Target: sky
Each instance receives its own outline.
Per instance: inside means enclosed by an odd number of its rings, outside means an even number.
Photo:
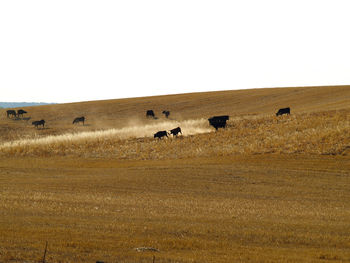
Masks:
[[[35,0],[0,0],[0,101],[55,102],[59,103],[146,96],[207,91],[277,87],[332,85],[350,85],[350,19],[347,1],[299,0],[288,1],[274,0],[245,1],[203,0],[147,0],[100,1],[82,0],[39,1]]]

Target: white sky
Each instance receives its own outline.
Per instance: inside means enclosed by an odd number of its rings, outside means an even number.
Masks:
[[[114,1],[64,0],[54,1],[2,0],[0,4],[0,101],[24,101],[67,102],[205,91],[271,87],[288,86],[333,85],[350,84],[350,19],[348,1],[297,0],[285,1],[281,0],[207,1],[175,0],[132,0]]]

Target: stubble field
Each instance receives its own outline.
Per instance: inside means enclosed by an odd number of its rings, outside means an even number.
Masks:
[[[181,95],[34,107],[28,107],[30,121],[1,118],[0,151],[0,262],[42,262],[46,240],[48,244],[46,262],[126,262],[292,262],[350,262],[350,136],[350,87],[313,87],[303,88],[239,91]],[[182,127],[184,135],[178,138],[170,138],[157,141],[152,138],[153,133],[162,129],[168,130],[178,126]],[[227,129],[216,131],[205,121],[208,117],[220,114],[230,115]],[[276,108],[290,106],[293,113],[289,116],[275,117]],[[47,120],[47,127],[38,130],[29,125],[32,119]],[[72,118],[85,114],[87,121],[86,126],[72,125]],[[155,109],[158,120],[145,119],[144,112],[149,108]],[[170,121],[159,113],[164,109],[171,109]],[[136,251],[141,247],[154,248],[159,251]]]

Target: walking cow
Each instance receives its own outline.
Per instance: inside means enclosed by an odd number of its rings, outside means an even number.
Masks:
[[[83,115],[82,117],[78,117],[73,120],[73,124],[77,123],[82,122],[84,126],[85,118]]]
[[[154,134],[154,138],[156,138],[160,139],[165,136],[168,137],[168,135],[167,131],[158,131],[158,132]]]
[[[38,126],[42,125],[43,129],[44,128],[45,122],[45,120],[42,120],[38,121],[33,121],[32,124],[33,125],[37,128],[38,128]]]
[[[175,128],[171,130],[170,129],[170,134],[171,134],[175,137],[176,136],[177,137],[180,132],[182,136],[181,128],[180,127],[176,127],[178,128]]]

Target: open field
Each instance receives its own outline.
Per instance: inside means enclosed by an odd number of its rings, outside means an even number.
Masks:
[[[94,262],[99,259],[108,262],[151,262],[154,254],[158,262],[311,262],[323,261],[342,262],[350,261],[350,179],[350,162],[346,157],[320,157],[310,158],[294,156],[267,156],[263,155],[216,158],[201,158],[181,160],[141,161],[98,160],[57,158],[12,160],[6,159],[0,162],[1,169],[0,180],[1,188],[0,255],[3,263],[14,259],[24,262],[38,262],[43,254],[45,240],[49,242],[47,262]],[[136,252],[137,247],[156,247],[160,252]]]
[[[152,262],[155,255],[155,262],[350,262],[350,86],[229,91],[76,103],[27,107],[26,119],[7,119],[2,109],[0,120],[0,262],[41,262],[46,240],[49,244],[46,262],[53,262]],[[155,140],[152,135],[159,130],[168,130],[179,126],[183,129],[183,137]],[[227,128],[217,131],[208,124],[207,118],[215,115],[230,115]],[[42,129],[33,128],[30,121],[45,119],[48,125]],[[277,109],[290,106],[291,116],[275,116]],[[86,116],[86,125],[72,125],[73,117]],[[155,247],[160,252],[137,252],[136,247]],[[145,111],[152,108],[159,119],[146,119]],[[169,120],[162,116],[161,110],[171,110]]]

